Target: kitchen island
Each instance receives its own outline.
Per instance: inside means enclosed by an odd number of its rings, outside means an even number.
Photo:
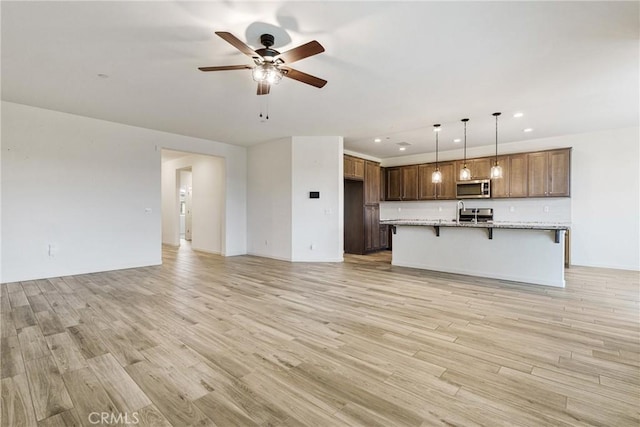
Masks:
[[[469,275],[549,286],[564,287],[564,246],[565,231],[570,228],[567,223],[515,222],[462,222],[439,220],[400,220],[386,219],[379,222],[394,227],[392,259],[393,265]]]

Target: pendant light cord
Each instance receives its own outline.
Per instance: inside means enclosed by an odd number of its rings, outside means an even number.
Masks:
[[[496,121],[495,125],[496,131],[496,135],[495,152],[495,163],[497,166],[497,161],[498,143],[498,117],[496,114]]]
[[[436,136],[436,172],[439,168],[438,160],[439,144],[439,140],[438,136],[440,128],[440,124],[435,124],[434,127],[435,132]]]
[[[495,164],[497,167],[498,163],[498,118],[501,114],[500,112],[496,112],[492,114],[494,115],[496,120],[495,124],[496,132],[495,153]]]
[[[466,118],[461,120],[464,124],[464,166],[466,169],[466,152],[467,134],[467,121],[470,119]]]
[[[439,150],[438,143],[438,133],[440,132],[436,132],[436,170],[438,170],[438,148]]]
[[[466,166],[466,142],[467,138],[466,131],[466,120],[464,123],[464,163]]]

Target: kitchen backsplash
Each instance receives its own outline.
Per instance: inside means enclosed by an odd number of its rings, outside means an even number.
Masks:
[[[466,208],[494,208],[494,221],[535,222],[558,222],[567,223],[571,222],[571,198],[540,198],[538,199],[490,199],[486,200],[476,199],[467,199],[463,201]],[[451,220],[456,218],[456,200],[451,200],[441,201],[417,201],[395,202],[380,202],[380,219],[402,219]]]

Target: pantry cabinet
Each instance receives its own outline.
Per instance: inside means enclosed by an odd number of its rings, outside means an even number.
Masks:
[[[382,241],[379,207],[382,180],[381,175],[381,169],[379,163],[346,155],[344,155],[344,249],[345,253],[361,254],[387,247],[386,239]]]
[[[365,173],[365,160],[363,159],[347,155],[343,155],[343,173],[344,177],[350,179],[363,180]]]
[[[371,161],[365,160],[364,186],[365,200],[365,204],[379,203],[380,199],[380,168],[379,164]]]
[[[365,205],[364,209],[365,247],[365,251],[372,251],[380,249],[380,240],[379,205]]]

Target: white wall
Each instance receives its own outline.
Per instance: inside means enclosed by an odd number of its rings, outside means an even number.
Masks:
[[[179,243],[179,204],[178,185],[179,169],[191,167],[192,191],[192,240],[191,245],[193,249],[219,254],[222,253],[222,232],[224,220],[225,186],[225,167],[224,160],[218,157],[202,155],[190,155],[169,161],[162,162],[162,242],[176,247]]]
[[[469,202],[478,207],[485,206],[494,207],[496,217],[505,220],[548,221],[565,221],[568,215],[571,222],[571,262],[575,265],[640,270],[640,181],[638,171],[640,167],[640,141],[639,128],[635,127],[502,144],[498,147],[500,153],[513,153],[567,147],[572,147],[571,199],[513,199],[502,201]],[[451,213],[455,214],[455,202],[387,202],[381,204],[381,218],[410,218],[414,215],[427,215],[431,218],[451,219]],[[434,155],[429,154],[386,159],[382,161],[382,167],[435,161]],[[492,155],[495,146],[468,148],[468,157]],[[459,151],[443,152],[440,158],[444,161],[461,157]],[[549,206],[549,213],[544,212],[544,206]],[[515,206],[515,212],[510,212],[510,206]],[[437,211],[439,206],[443,208],[442,212]],[[607,174],[600,173],[606,168]]]
[[[324,261],[341,262],[343,258],[343,190],[343,138],[335,136],[305,137],[295,136],[293,140],[293,192],[292,196],[293,200],[293,237],[292,260],[297,261]],[[309,191],[320,191],[320,199],[309,199]]]
[[[572,155],[572,216],[571,251],[573,264],[612,268],[640,270],[640,181],[639,177],[640,161],[640,145],[639,128],[631,128],[566,137],[564,141],[574,147]],[[606,168],[607,174],[601,173]]]
[[[302,261],[337,262],[342,261],[343,245],[343,170],[342,153],[343,143],[341,137],[324,136],[320,137],[294,137],[252,146],[248,152],[248,225],[249,233],[248,252],[255,255],[291,261]],[[309,199],[309,191],[320,191],[320,199]]]
[[[161,264],[159,174],[160,152],[156,150],[152,135],[144,130],[57,112],[3,102],[2,115],[2,208],[3,212],[2,259],[2,282],[7,282],[150,265]]]
[[[0,281],[8,282],[158,264],[161,260],[160,175],[160,148],[214,155],[225,158],[225,203],[222,252],[226,255],[246,254],[246,148],[130,126],[2,101],[2,274]],[[54,248],[49,257],[49,244]]]
[[[248,169],[248,228],[249,232],[247,246],[249,254],[284,260],[291,260],[292,256],[292,143],[289,138],[276,141],[259,144],[249,148],[247,157]]]

